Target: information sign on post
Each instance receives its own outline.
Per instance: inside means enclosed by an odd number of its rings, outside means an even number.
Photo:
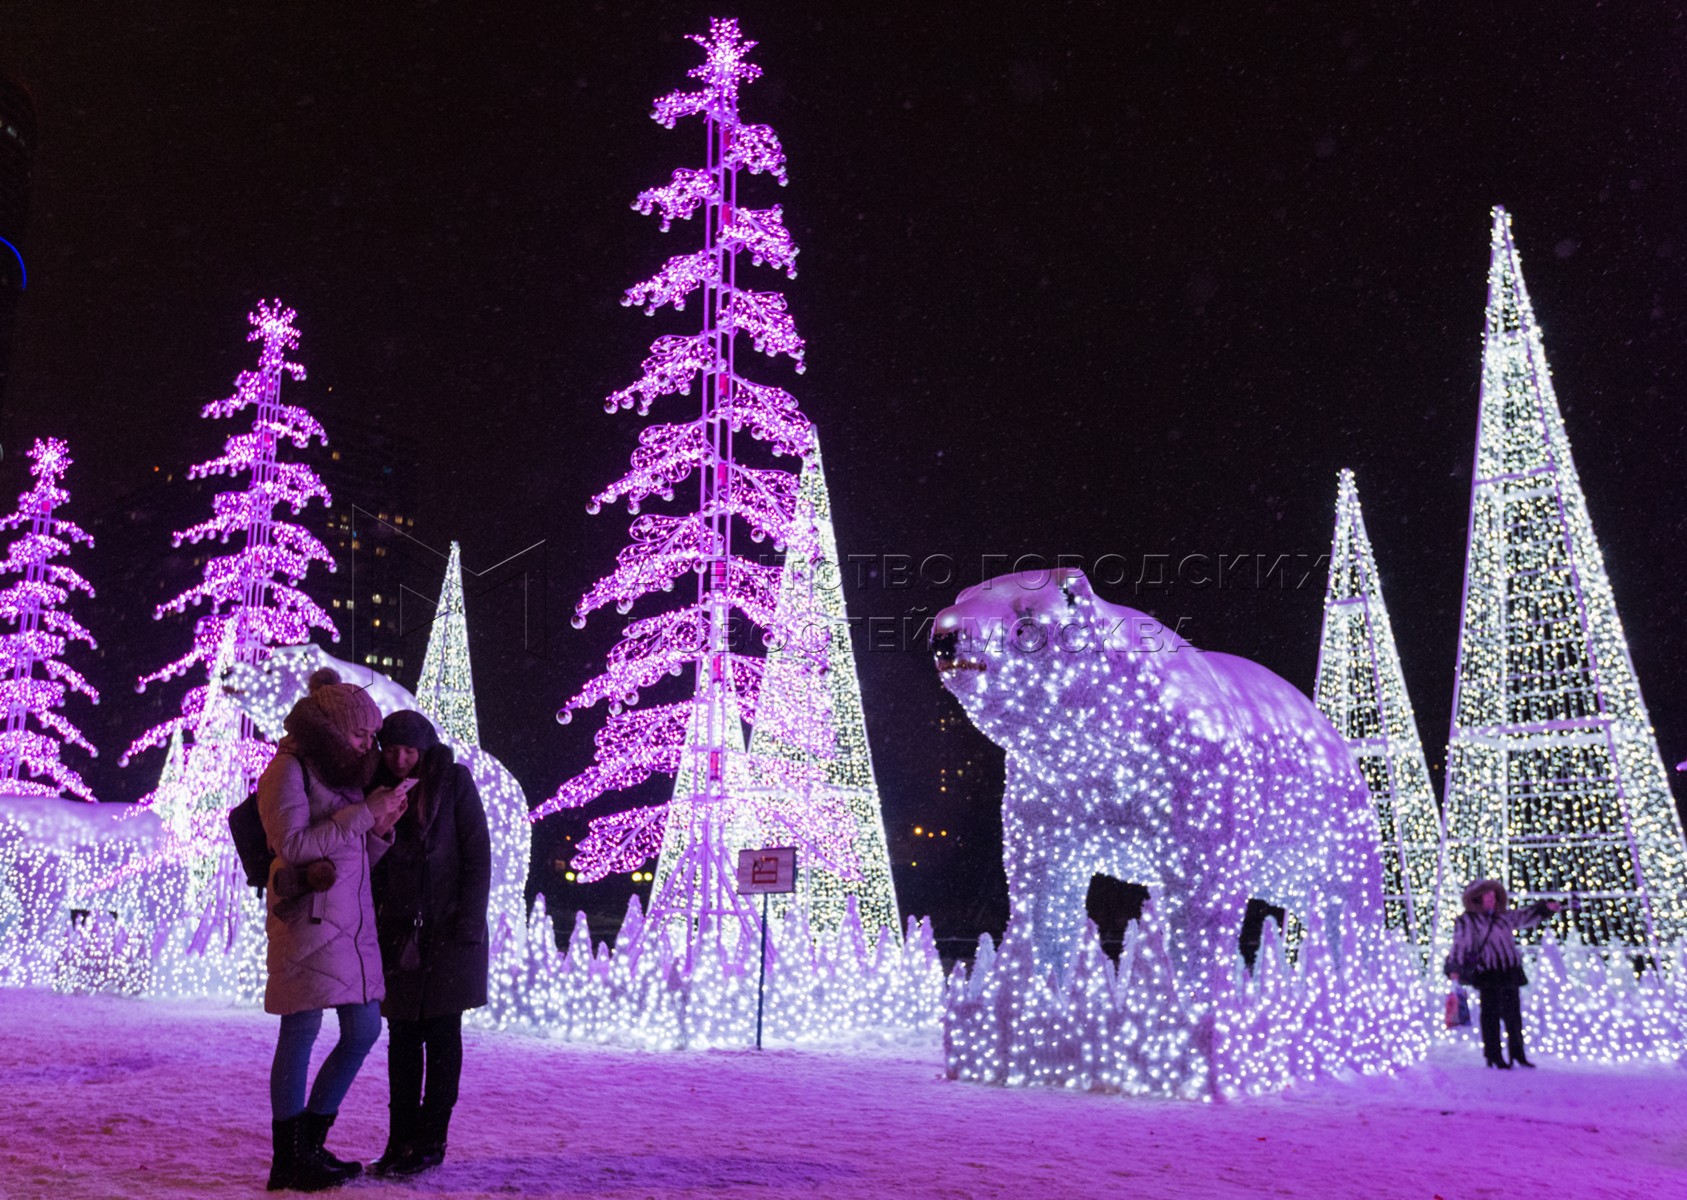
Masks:
[[[737,889],[740,895],[759,895],[763,897],[761,920],[761,958],[758,979],[758,995],[756,1037],[756,1049],[762,1049],[763,1008],[767,946],[767,898],[768,894],[793,893],[796,887],[796,847],[769,847],[758,849],[744,849],[739,852],[737,868]]]
[[[743,895],[789,893],[795,891],[796,847],[771,847],[760,849],[746,849],[739,852],[737,872],[737,891]]]

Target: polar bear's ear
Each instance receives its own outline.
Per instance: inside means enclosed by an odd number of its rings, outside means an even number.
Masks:
[[[1093,593],[1086,577],[1082,571],[1075,569],[1065,569],[1057,575],[1058,584],[1069,608],[1076,606],[1080,597],[1092,597]]]

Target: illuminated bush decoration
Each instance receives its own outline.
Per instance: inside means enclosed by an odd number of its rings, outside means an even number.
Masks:
[[[634,519],[615,567],[576,604],[574,624],[611,603],[623,615],[649,595],[683,589],[684,603],[628,623],[604,670],[562,706],[559,722],[603,701],[609,716],[595,736],[597,761],[535,810],[535,818],[584,805],[657,776],[674,776],[670,801],[594,817],[571,863],[582,882],[638,869],[657,856],[650,914],[643,928],[682,931],[690,963],[694,941],[754,936],[756,915],[733,889],[734,848],[758,837],[799,846],[803,862],[851,885],[860,875],[863,852],[878,866],[881,846],[856,844],[878,815],[854,766],[823,768],[816,761],[836,752],[830,712],[808,704],[782,713],[779,739],[799,752],[750,750],[744,727],[770,718],[759,642],[785,646],[793,664],[802,653],[787,627],[807,606],[781,606],[781,567],[747,555],[750,543],[784,550],[798,520],[798,476],[751,460],[812,455],[812,430],[788,391],[748,379],[740,370],[739,334],[761,355],[789,357],[800,373],[805,349],[781,294],[745,287],[756,265],[793,274],[797,247],[783,224],[781,207],[749,208],[739,189],[744,175],[766,173],[785,183],[785,155],[772,128],[739,119],[739,88],[760,76],[735,20],[715,19],[698,43],[706,61],[689,73],[702,86],[658,99],[652,116],[666,127],[696,116],[706,125],[706,165],[675,171],[669,183],[640,193],[633,207],[659,216],[663,229],[700,215],[701,248],[670,258],[655,276],[627,290],[623,301],[649,312],[698,302],[700,332],[657,337],[638,381],[606,397],[608,412],[636,408],[642,416],[663,397],[701,392],[695,418],[645,427],[627,473],[591,499],[590,511],[624,500]],[[817,881],[818,894],[836,897],[854,890],[870,903],[874,920],[895,916],[878,875],[859,889]],[[696,506],[678,513],[639,513],[652,498],[668,504],[686,486],[696,486]],[[651,689],[690,675],[689,697],[641,707]],[[824,647],[808,652],[807,671],[828,668]],[[848,797],[831,777],[848,778]]]
[[[1441,834],[1439,816],[1352,472],[1344,469],[1339,478],[1336,527],[1333,541],[1314,695],[1321,710],[1347,742],[1367,784],[1378,817],[1386,924],[1400,931],[1427,956],[1433,939],[1435,893]]]
[[[467,745],[479,745],[479,735],[467,634],[460,545],[453,540],[416,691],[418,707],[457,742]]]
[[[971,973],[957,965],[946,991],[944,1025],[946,1069],[950,1078],[1013,1086],[1041,1085],[1181,1099],[1208,1099],[1278,1091],[1293,1081],[1350,1071],[1376,1073],[1420,1058],[1430,1042],[1425,1013],[1432,1007],[1413,955],[1397,937],[1376,927],[1343,933],[1337,957],[1314,903],[1302,952],[1291,966],[1282,953],[1273,922],[1268,921],[1252,975],[1237,971],[1213,991],[1195,997],[1180,987],[1152,906],[1127,930],[1117,966],[1103,952],[1093,924],[1081,919],[1068,938],[1076,946],[1068,971],[1052,976],[1039,969],[1034,948],[1019,918],[1010,925],[998,954],[985,935]]]
[[[1308,896],[1319,895],[1332,933],[1380,934],[1383,918],[1376,816],[1346,744],[1309,700],[1263,667],[1235,656],[1198,650],[1144,614],[1099,600],[1080,571],[1007,575],[966,590],[935,622],[939,671],[974,723],[1006,751],[1007,778],[1003,808],[1004,856],[1014,927],[1033,949],[1038,972],[1064,969],[1073,956],[1090,879],[1099,873],[1153,887],[1165,926],[1170,965],[1191,1004],[1230,986],[1243,916],[1250,896],[1305,913]]]
[[[1482,383],[1460,645],[1445,793],[1446,855],[1439,935],[1449,938],[1463,883],[1482,876],[1501,877],[1521,904],[1539,898],[1580,899],[1580,909],[1566,918],[1589,943],[1637,950],[1664,961],[1687,932],[1687,847],[1627,646],[1568,441],[1506,211],[1496,207],[1493,217]]]

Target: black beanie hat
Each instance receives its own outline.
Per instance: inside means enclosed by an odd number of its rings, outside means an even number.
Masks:
[[[388,715],[382,723],[379,734],[379,741],[383,748],[395,745],[410,746],[424,754],[439,743],[438,735],[432,723],[425,715],[415,710],[401,710]]]

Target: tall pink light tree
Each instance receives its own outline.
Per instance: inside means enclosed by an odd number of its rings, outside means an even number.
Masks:
[[[258,663],[272,646],[303,643],[317,629],[339,637],[328,614],[298,586],[314,561],[335,569],[330,552],[315,535],[278,515],[279,508],[297,516],[311,501],[332,502],[327,489],[307,463],[282,461],[277,454],[284,442],[302,450],[327,437],[320,423],[302,407],[281,401],[283,378],[304,379],[305,367],[286,356],[299,345],[294,312],[277,301],[261,303],[248,317],[252,327],[247,341],[262,343],[256,369],[240,373],[233,395],[205,406],[201,415],[210,420],[252,412],[250,428],[226,438],[222,454],[190,468],[189,479],[226,475],[244,482],[244,489],[216,494],[211,518],[174,534],[174,545],[211,543],[234,548],[205,559],[202,581],[155,609],[155,620],[197,608],[209,608],[195,622],[192,646],[181,657],[140,679],[137,690],[205,668],[208,676],[219,655],[235,662]],[[238,752],[230,756],[225,736],[218,735],[217,758],[232,764],[213,788],[205,784],[205,771],[194,769],[194,755],[207,749],[196,740],[210,700],[207,682],[188,689],[179,714],[141,734],[125,752],[122,762],[181,733],[187,735],[182,780],[197,779],[206,795],[175,796],[181,785],[161,787],[143,799],[151,806],[173,805],[202,810],[226,808],[241,800],[274,751],[243,717],[238,726]],[[208,837],[228,837],[220,822],[193,822]],[[181,847],[201,853],[210,846]]]
[[[535,810],[534,818],[583,805],[661,774],[676,777],[671,801],[596,817],[571,864],[583,881],[635,870],[661,853],[647,928],[682,925],[688,949],[702,931],[750,928],[750,911],[734,892],[731,855],[734,830],[775,830],[842,870],[852,870],[850,816],[838,797],[818,795],[795,816],[772,798],[777,788],[824,783],[811,764],[749,761],[743,722],[754,722],[763,665],[759,643],[792,641],[777,611],[781,567],[746,557],[744,541],[784,548],[795,513],[797,474],[744,461],[810,455],[813,429],[785,389],[750,379],[741,370],[743,343],[803,370],[804,344],[780,292],[748,288],[741,268],[764,265],[793,277],[797,248],[776,205],[759,209],[740,202],[740,176],[766,174],[785,184],[785,154],[772,127],[740,120],[739,88],[762,75],[734,19],[714,19],[706,36],[693,36],[706,60],[688,74],[702,86],[657,99],[652,118],[666,127],[696,116],[704,127],[704,166],[678,169],[667,184],[642,192],[632,206],[669,229],[673,221],[698,219],[702,247],[670,258],[654,276],[628,289],[622,302],[651,314],[666,306],[701,310],[697,333],[657,337],[637,381],[605,398],[605,410],[645,413],[666,396],[697,395],[694,417],[646,426],[628,472],[591,499],[590,512],[621,500],[635,517],[615,567],[578,601],[572,623],[607,605],[626,615],[638,601],[682,589],[682,604],[629,623],[605,667],[556,714],[561,723],[602,701],[610,714],[596,736],[596,761]],[[691,698],[638,708],[649,688],[690,673]],[[639,514],[651,498],[671,503],[690,480],[696,504],[688,511]]]
[[[77,641],[96,647],[91,633],[63,608],[76,591],[92,597],[95,590],[77,570],[53,560],[66,556],[77,542],[92,547],[93,539],[78,524],[55,514],[69,496],[60,482],[73,461],[63,440],[37,439],[29,452],[34,486],[20,496],[17,510],[0,520],[0,529],[23,529],[0,563],[0,576],[17,577],[0,590],[0,618],[10,622],[12,631],[0,636],[0,710],[5,711],[5,726],[0,735],[0,795],[74,795],[93,802],[94,796],[77,772],[61,761],[65,742],[96,756],[95,746],[60,711],[71,692],[98,703],[98,693],[81,674],[61,661],[67,645]]]

